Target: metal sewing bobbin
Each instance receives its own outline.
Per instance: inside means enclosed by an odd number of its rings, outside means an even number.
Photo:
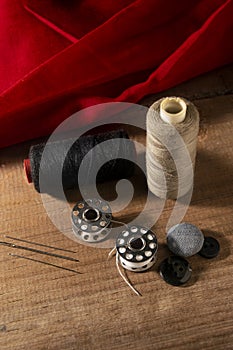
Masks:
[[[122,231],[118,237],[116,244],[116,247],[119,260],[123,268],[135,272],[142,272],[147,270],[153,266],[156,260],[156,256],[158,248],[158,244],[156,236],[150,229],[140,226],[129,226],[128,229]]]
[[[111,227],[112,212],[110,207],[108,203],[102,200],[98,199],[89,199],[85,201],[80,201],[76,204],[72,210],[72,216],[71,214],[73,232],[81,239],[86,242],[92,243],[104,240],[108,235],[110,233]]]

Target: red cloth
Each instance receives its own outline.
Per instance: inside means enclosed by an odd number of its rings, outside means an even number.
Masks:
[[[0,95],[0,147],[48,134],[63,120],[76,111],[94,104],[112,101],[138,102],[145,95],[161,91],[200,74],[233,61],[232,39],[233,35],[233,0],[151,0],[97,0],[0,0]],[[91,120],[78,120],[79,127]]]

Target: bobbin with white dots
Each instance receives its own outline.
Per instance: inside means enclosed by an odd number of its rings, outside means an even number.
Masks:
[[[98,199],[89,199],[85,201],[81,201],[76,204],[72,210],[72,216],[71,214],[73,232],[82,240],[87,242],[92,243],[104,240],[108,235],[110,233],[111,227],[112,212],[110,207],[108,203],[102,200]]]
[[[158,244],[156,236],[152,231],[147,228],[140,226],[129,226],[128,229],[123,230],[118,237],[116,244],[117,251],[121,265],[126,269],[135,272],[140,272],[145,271],[152,267],[156,260],[156,256],[158,248]]]

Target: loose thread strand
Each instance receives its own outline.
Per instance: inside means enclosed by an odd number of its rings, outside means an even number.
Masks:
[[[116,254],[116,247],[115,247],[109,252],[108,257],[107,261],[108,259],[109,261],[112,257],[112,256]]]
[[[124,281],[134,293],[138,296],[142,296],[140,292],[137,291],[126,276],[126,275],[123,274],[120,268],[119,263],[119,255],[120,254],[116,253],[116,265],[118,272]]]

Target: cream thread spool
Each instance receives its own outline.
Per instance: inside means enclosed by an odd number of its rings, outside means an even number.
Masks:
[[[193,186],[193,179],[191,175],[195,165],[197,138],[199,130],[199,112],[191,102],[179,97],[166,97],[155,102],[150,108],[147,114],[147,150],[146,154],[147,176],[147,180],[150,191],[160,198],[173,199],[177,198],[179,184],[179,195],[185,195]],[[178,178],[176,166],[176,160],[178,160],[179,165],[182,175]]]

